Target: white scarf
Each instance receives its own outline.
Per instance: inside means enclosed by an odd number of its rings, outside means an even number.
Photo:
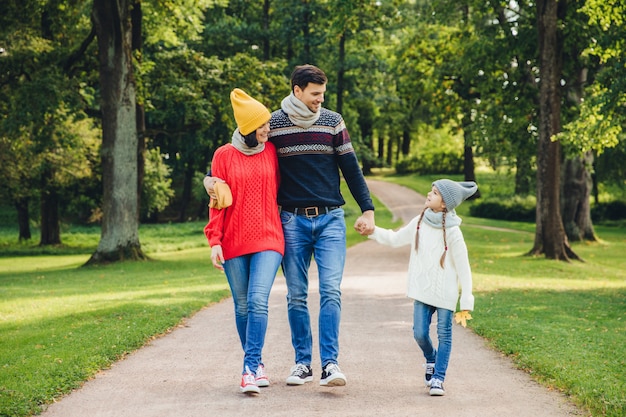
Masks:
[[[443,211],[435,212],[429,208],[424,212],[424,221],[431,226],[437,228],[443,228]],[[460,226],[462,219],[457,215],[454,209],[447,212],[446,215],[446,227]]]
[[[306,129],[311,127],[318,119],[320,115],[320,110],[313,112],[300,100],[292,93],[281,101],[281,108],[288,116],[292,123],[297,126]]]
[[[252,148],[246,145],[243,137],[240,132],[238,128],[233,132],[232,139],[232,145],[238,150],[242,153],[249,156],[254,155],[263,151],[266,143],[261,143],[259,142],[257,146],[253,147]]]

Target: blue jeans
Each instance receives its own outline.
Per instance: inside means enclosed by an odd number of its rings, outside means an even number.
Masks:
[[[247,367],[254,373],[262,362],[262,351],[264,344],[268,320],[268,301],[271,288],[282,259],[280,253],[268,250],[233,258],[224,262],[224,268],[234,301],[236,326],[244,353],[244,361],[243,372]]]
[[[292,343],[295,350],[295,362],[310,366],[312,358],[312,338],[310,318],[307,302],[309,278],[308,271],[313,256],[318,267],[319,277],[320,308],[319,319],[319,341],[322,366],[332,363],[336,363],[339,352],[339,330],[341,310],[341,284],[346,255],[346,228],[343,208],[337,208],[329,213],[312,218],[283,211],[281,215],[285,240],[285,255],[282,264],[287,286],[288,317],[291,329]]]
[[[426,362],[435,364],[435,373],[432,377],[444,381],[449,361],[452,344],[452,327],[453,311],[428,305],[415,300],[414,303],[414,338],[423,352]],[[437,325],[438,347],[435,349],[429,334],[429,329],[433,314],[437,311]]]

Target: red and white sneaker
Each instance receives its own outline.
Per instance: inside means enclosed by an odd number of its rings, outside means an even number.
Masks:
[[[257,386],[260,387],[268,387],[270,384],[269,378],[265,372],[264,365],[260,364],[257,369],[255,377],[255,381]]]
[[[245,372],[242,376],[241,384],[240,386],[240,390],[242,393],[246,393],[250,394],[255,393],[259,393],[260,390],[255,380],[255,375],[250,371],[247,366]]]

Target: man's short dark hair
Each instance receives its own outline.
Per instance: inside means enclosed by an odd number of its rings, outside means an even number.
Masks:
[[[314,65],[307,64],[305,65],[296,66],[291,76],[291,84],[292,92],[296,85],[297,86],[304,90],[309,83],[319,84],[322,85],[326,84],[328,80],[327,77],[323,71]]]

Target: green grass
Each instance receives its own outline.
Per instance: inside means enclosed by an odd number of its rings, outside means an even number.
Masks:
[[[17,243],[17,231],[9,226],[0,227],[0,417],[26,416],[39,412],[42,405],[78,387],[97,372],[161,334],[165,333],[202,308],[230,295],[225,275],[214,269],[210,261],[210,251],[203,233],[204,221],[180,224],[144,225],[140,227],[140,241],[151,262],[127,262],[106,266],[81,268],[96,248],[101,233],[98,227],[63,226],[62,245],[54,247],[39,247],[36,236],[32,242]],[[349,245],[364,241],[352,227],[360,211],[352,199],[345,206]],[[391,222],[391,214],[383,208],[377,212],[379,222],[390,228],[399,224]],[[344,196],[350,193],[344,188]]]
[[[485,338],[495,348],[512,358],[515,364],[545,386],[563,391],[592,416],[623,416],[626,408],[626,287],[626,231],[623,227],[596,226],[595,230],[601,241],[593,243],[574,243],[572,247],[585,261],[567,263],[524,255],[533,247],[535,224],[474,218],[468,215],[472,201],[462,203],[457,210],[463,221],[462,228],[468,248],[474,278],[475,312],[468,326]],[[391,175],[382,179],[401,184],[424,194],[430,190],[432,181],[440,177],[399,177]],[[497,192],[507,192],[491,178],[482,178],[478,173],[478,182],[495,185],[490,190],[500,188]],[[461,176],[452,176],[453,180],[462,180]]]

